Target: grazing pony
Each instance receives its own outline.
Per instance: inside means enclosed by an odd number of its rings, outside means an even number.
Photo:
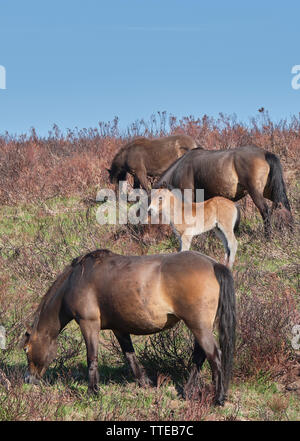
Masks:
[[[148,211],[158,214],[162,213],[169,219],[174,232],[180,241],[180,247],[179,251],[186,251],[190,249],[192,240],[194,236],[204,233],[213,229],[217,235],[222,240],[225,250],[225,255],[224,264],[232,269],[237,249],[237,241],[234,233],[238,228],[240,220],[240,209],[231,201],[222,197],[215,197],[203,202],[191,203],[190,210],[187,210],[188,202],[184,201],[175,194],[172,187],[167,188],[163,187],[155,190]],[[185,215],[189,211],[192,216],[190,223],[187,219]]]
[[[134,139],[120,149],[113,159],[111,166],[108,170],[111,183],[118,184],[119,181],[125,181],[128,172],[134,177],[134,188],[138,188],[141,186],[144,190],[149,190],[149,184],[147,176],[156,177],[161,175],[174,161],[182,156],[188,151],[197,147],[196,142],[190,136],[184,135],[174,135],[155,139],[149,139],[142,137]]]
[[[238,201],[248,193],[259,210],[264,222],[266,238],[270,237],[271,230],[270,219],[270,211],[265,198],[273,201],[273,208],[280,207],[285,214],[285,221],[290,227],[292,223],[292,218],[290,206],[287,196],[280,160],[276,155],[253,145],[249,145],[229,150],[206,150],[199,148],[192,150],[169,167],[153,188],[159,188],[164,181],[177,189],[192,189],[194,193],[193,198],[195,202],[195,189],[204,189],[204,200],[217,196],[222,196],[233,201]]]
[[[190,374],[189,384],[194,384],[206,357],[210,365],[215,386],[215,402],[220,405],[224,404],[231,374],[235,342],[235,331],[236,321],[234,285],[231,273],[227,268],[201,253],[190,251],[180,253],[140,256],[122,256],[107,250],[96,250],[74,260],[55,281],[42,300],[37,310],[32,328],[26,332],[23,343],[23,347],[27,355],[28,371],[25,376],[26,383],[38,383],[56,354],[57,338],[61,331],[74,318],[79,325],[86,343],[89,382],[88,391],[98,393],[98,355],[99,333],[100,329],[112,329],[131,368],[139,383],[144,386],[151,383],[145,371],[137,359],[129,334],[146,335],[156,333],[174,326],[178,321],[183,320],[195,336],[194,358],[195,366]],[[218,321],[220,349],[213,334],[213,327],[216,317]]]

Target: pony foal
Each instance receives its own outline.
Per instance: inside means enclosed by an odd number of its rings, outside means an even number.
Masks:
[[[222,240],[225,250],[224,264],[232,269],[237,249],[237,241],[234,233],[238,227],[240,219],[240,212],[238,207],[231,201],[222,197],[215,197],[203,202],[194,203],[182,201],[171,186],[166,187],[163,184],[161,188],[154,190],[154,196],[151,200],[148,210],[156,215],[161,213],[169,219],[174,232],[180,241],[180,247],[179,251],[186,251],[190,249],[193,237],[213,229],[217,236]],[[188,209],[189,204],[189,211],[192,216],[191,220],[186,221],[186,216]]]

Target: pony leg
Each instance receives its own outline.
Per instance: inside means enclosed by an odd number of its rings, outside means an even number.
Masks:
[[[212,373],[212,380],[215,386],[215,404],[224,406],[225,397],[223,381],[223,377],[221,361],[221,352],[216,343],[211,330],[201,327],[203,328],[191,329],[198,343],[204,352],[210,365]]]
[[[227,266],[231,269],[233,265],[235,258],[236,253],[238,245],[238,243],[233,233],[231,233],[227,235],[228,246],[230,251],[229,258]]]
[[[200,346],[196,339],[195,338],[193,356],[193,362],[196,364],[193,367],[188,380],[185,387],[185,394],[189,394],[192,389],[197,383],[199,380],[199,374],[201,370],[203,364],[206,358],[206,355],[204,351]]]
[[[133,188],[135,189],[139,189],[141,185],[140,186],[140,182],[138,178],[136,178],[138,177],[134,175],[134,181]]]
[[[225,250],[225,254],[224,263],[227,267],[231,269],[233,265],[234,262],[237,249],[238,243],[233,232],[234,231],[227,231],[226,234],[223,227],[221,230],[220,225],[214,230],[217,236],[222,240]]]
[[[231,251],[227,236],[225,234],[221,229],[219,226],[213,229],[218,238],[222,241],[225,251],[224,261],[224,265],[228,266],[229,264],[230,257]]]
[[[79,321],[79,325],[84,338],[87,350],[88,377],[88,392],[97,394],[98,390],[99,375],[98,370],[98,345],[100,326],[100,320],[83,320],[83,319]]]
[[[188,251],[190,249],[193,236],[188,236],[183,234],[180,238],[180,247],[179,251]]]
[[[150,188],[149,183],[147,178],[147,174],[146,170],[144,166],[141,166],[139,169],[134,172],[134,180],[138,180],[142,188],[147,191],[151,189]]]
[[[134,349],[131,339],[130,335],[117,332],[118,331],[113,331],[121,347],[123,353],[128,362],[131,369],[135,377],[138,381],[140,385],[144,387],[152,385],[151,380],[147,376],[144,368],[138,361]]]
[[[249,187],[249,194],[251,197],[254,203],[259,210],[262,217],[264,223],[265,235],[266,238],[269,239],[271,234],[270,212],[269,208],[262,194],[256,190],[257,189],[251,187],[250,189]]]

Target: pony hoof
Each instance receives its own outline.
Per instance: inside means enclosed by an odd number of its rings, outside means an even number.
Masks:
[[[264,233],[265,239],[269,241],[271,240],[271,231],[270,230],[266,230]]]
[[[97,386],[91,386],[93,387],[88,387],[88,395],[93,396],[91,395],[96,396],[99,394],[99,387]]]
[[[215,400],[214,405],[217,406],[221,406],[223,407],[225,403],[225,398],[219,398]]]
[[[153,386],[153,382],[147,377],[145,377],[139,381],[139,385],[144,388],[151,387]]]

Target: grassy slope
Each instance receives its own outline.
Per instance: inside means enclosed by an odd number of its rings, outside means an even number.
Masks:
[[[151,360],[152,353],[146,352],[145,365],[153,375],[159,370],[158,388],[142,389],[136,385],[114,346],[109,332],[102,332],[100,350],[100,375],[101,391],[98,398],[91,398],[86,395],[86,371],[85,350],[76,324],[70,324],[61,336],[59,354],[56,362],[51,366],[46,377],[47,383],[41,388],[21,384],[26,362],[25,355],[16,347],[23,324],[34,310],[50,283],[71,259],[88,250],[105,247],[120,253],[140,253],[171,252],[176,250],[176,241],[168,234],[166,238],[160,233],[158,242],[153,235],[146,240],[143,248],[136,239],[136,232],[130,233],[125,227],[99,226],[95,220],[96,207],[89,208],[76,197],[66,199],[57,197],[42,203],[13,206],[1,206],[0,211],[0,290],[2,310],[0,320],[9,329],[8,349],[0,354],[0,365],[13,383],[9,395],[0,384],[0,420],[29,419],[61,419],[65,420],[96,419],[140,419],[194,420],[202,419],[299,420],[300,411],[299,394],[285,390],[285,384],[296,379],[279,362],[277,371],[266,369],[257,361],[245,371],[242,358],[248,361],[246,352],[237,353],[235,374],[229,395],[229,401],[223,409],[216,409],[209,406],[209,391],[197,405],[184,400],[180,394],[190,365],[169,367],[167,358],[159,361]],[[238,298],[253,292],[257,286],[267,295],[271,288],[270,279],[274,279],[279,290],[285,290],[298,302],[296,295],[297,283],[295,265],[299,256],[293,235],[276,235],[271,243],[264,243],[261,222],[254,211],[247,219],[243,219],[239,236],[239,247],[234,271]],[[192,247],[221,260],[223,255],[222,246],[211,233],[194,241]],[[136,337],[134,341],[138,347],[138,352],[142,357],[145,342],[150,339]],[[209,370],[206,365],[203,373],[206,384],[210,385]],[[186,343],[180,341],[179,348]]]

